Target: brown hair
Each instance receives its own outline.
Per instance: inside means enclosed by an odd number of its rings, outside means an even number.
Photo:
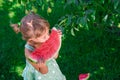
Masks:
[[[43,18],[41,17],[37,14],[33,13],[29,13],[29,14],[22,18],[20,26],[20,27],[19,29],[17,24],[13,24],[11,25],[16,33],[21,32],[24,39],[27,40],[34,36],[34,37],[38,37],[41,36],[42,33],[45,32],[46,29],[49,29],[50,25],[49,25],[48,21],[47,21]]]

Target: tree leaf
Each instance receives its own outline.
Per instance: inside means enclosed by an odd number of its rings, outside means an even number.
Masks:
[[[67,24],[67,26],[71,24],[72,15],[68,15]]]
[[[71,32],[72,36],[75,36],[74,29],[72,27]]]

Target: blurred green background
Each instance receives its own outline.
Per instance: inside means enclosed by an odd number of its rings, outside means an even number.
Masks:
[[[10,24],[12,23],[16,23],[20,22],[21,18],[27,14],[29,10],[32,10],[40,15],[50,22],[51,28],[54,26],[58,28],[61,28],[63,32],[62,45],[60,52],[59,58],[57,60],[61,70],[68,80],[78,80],[78,78],[79,74],[84,73],[90,73],[91,75],[89,79],[90,80],[120,80],[120,49],[119,51],[120,45],[120,0],[0,0],[0,23],[1,27],[0,32],[0,43],[1,41],[0,48],[0,80],[24,80],[21,76],[23,70],[25,66],[24,47],[25,43],[26,42],[21,39],[21,34],[16,35],[14,31],[11,29]]]

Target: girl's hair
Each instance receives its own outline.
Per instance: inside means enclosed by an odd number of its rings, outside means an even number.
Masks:
[[[23,39],[27,40],[31,38],[32,37],[38,37],[42,35],[48,28],[49,30],[50,25],[49,25],[48,21],[47,21],[43,18],[41,17],[37,14],[33,13],[29,13],[29,14],[22,18],[22,19],[19,26],[17,25],[19,24],[13,24],[11,25],[16,33],[21,32],[23,37]]]

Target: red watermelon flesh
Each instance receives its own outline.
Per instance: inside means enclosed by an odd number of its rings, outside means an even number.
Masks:
[[[41,60],[47,60],[53,57],[55,54],[56,53],[58,52],[61,46],[61,37],[56,28],[53,28],[50,35],[49,39],[39,47],[40,48],[34,49],[36,50],[32,52],[29,57],[29,61],[30,59],[31,61],[36,63]]]
[[[90,74],[91,73],[88,73],[84,74],[80,74],[79,76],[79,80],[87,80],[89,78]]]

